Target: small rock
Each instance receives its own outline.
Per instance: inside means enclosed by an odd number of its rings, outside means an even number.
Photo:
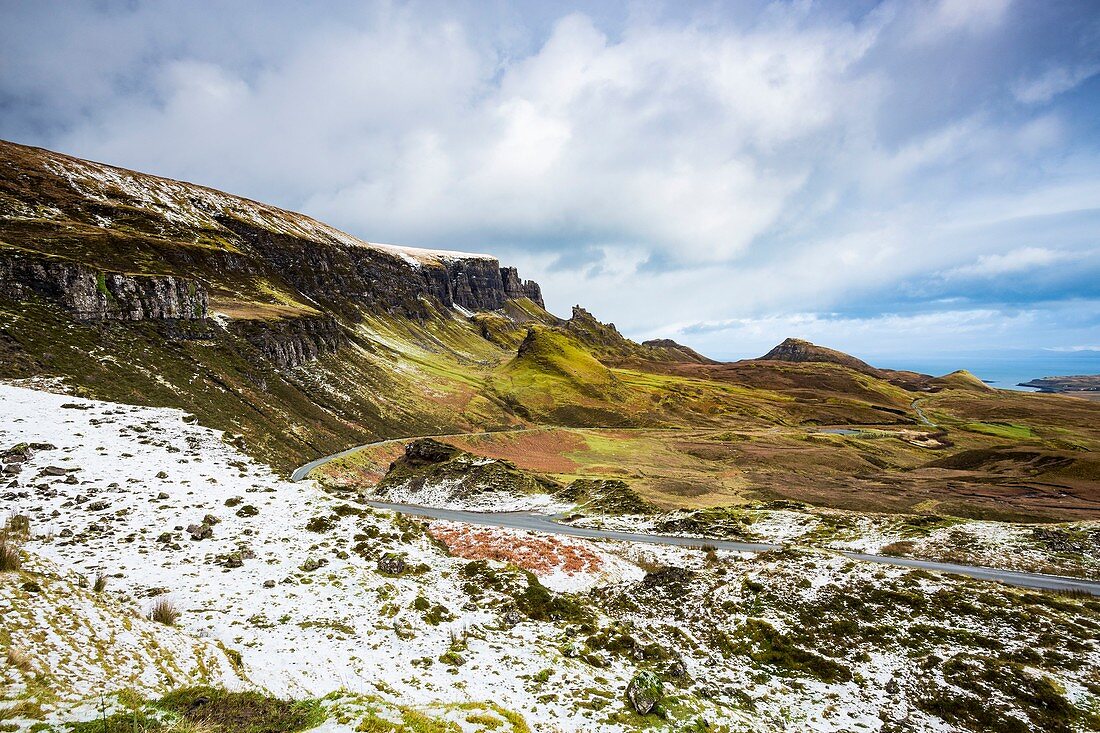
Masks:
[[[186,531],[190,534],[193,541],[198,541],[210,538],[213,536],[213,528],[208,524],[205,523],[200,525],[194,524],[188,526]]]
[[[237,516],[244,517],[251,517],[255,516],[259,514],[259,510],[254,506],[249,504],[243,506],[236,512]]]
[[[663,697],[663,685],[659,675],[649,671],[641,671],[633,677],[627,687],[627,696],[631,704],[639,714],[644,715],[650,713]]]
[[[313,558],[311,557],[304,562],[300,567],[301,570],[305,572],[312,572],[327,564],[327,560],[323,558]]]
[[[170,498],[170,495],[166,492],[160,492],[157,497],[158,500],[166,500]]]
[[[47,466],[40,471],[40,475],[45,476],[63,476],[67,474],[66,469],[56,466]]]
[[[266,580],[263,584],[264,589],[265,588],[273,588],[276,586],[276,582],[273,580]]]
[[[212,526],[218,524],[221,520],[212,514],[208,514],[203,517],[202,524]]]
[[[163,471],[159,471],[156,475],[156,478],[161,479],[165,479],[169,478],[167,472]]]
[[[401,556],[394,553],[386,553],[377,561],[377,568],[380,573],[391,575],[401,575],[406,570],[406,562]]]

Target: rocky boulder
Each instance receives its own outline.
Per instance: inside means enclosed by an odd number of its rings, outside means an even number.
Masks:
[[[655,672],[643,671],[635,675],[628,685],[626,693],[629,701],[634,709],[641,715],[646,715],[653,711],[663,697],[663,684],[661,679]]]

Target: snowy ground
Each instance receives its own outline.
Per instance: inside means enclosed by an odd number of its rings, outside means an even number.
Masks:
[[[600,543],[440,522],[428,524],[342,502],[310,481],[286,482],[180,411],[118,405],[0,384],[0,454],[22,443],[41,443],[25,462],[6,458],[0,489],[0,514],[29,516],[32,536],[23,545],[25,572],[0,574],[0,645],[30,655],[26,665],[9,664],[0,678],[0,700],[26,698],[46,678],[55,697],[50,715],[94,715],[97,693],[130,688],[152,695],[199,679],[222,685],[258,687],[278,695],[304,697],[343,691],[348,724],[330,720],[321,731],[351,731],[375,700],[444,716],[464,731],[480,730],[459,703],[497,704],[522,715],[535,731],[621,731],[645,724],[682,731],[704,719],[716,731],[875,731],[900,714],[911,731],[947,731],[952,727],[911,706],[912,692],[930,674],[916,668],[905,645],[847,657],[853,678],[825,682],[751,658],[750,619],[765,618],[778,634],[798,634],[799,613],[819,602],[827,613],[861,590],[890,584],[905,599],[913,593],[908,571],[861,564],[821,553],[742,555],[679,548]],[[516,599],[466,571],[481,557],[498,573],[523,580],[507,563],[529,570],[588,610],[589,620],[523,617],[501,604]],[[669,671],[673,726],[630,712],[623,696],[631,677],[646,666]],[[979,635],[1015,591],[940,578],[918,581],[919,594],[991,598],[981,616],[949,620],[964,633]],[[998,628],[998,641],[1024,650],[1036,644],[1026,616],[1009,616]],[[177,629],[143,619],[153,602],[167,599],[182,611]],[[912,610],[874,606],[873,623],[892,623],[904,638]],[[1058,673],[1058,682],[1079,702],[1090,698],[1072,671]],[[1053,624],[1056,633],[1077,634],[1088,620],[1073,621]],[[777,516],[769,531],[793,531],[797,518]],[[1095,647],[1075,638],[1088,665],[1099,661]],[[108,578],[102,593],[88,587],[101,574]],[[394,574],[383,566],[399,559],[405,570]],[[935,648],[944,659],[960,649]]]
[[[88,578],[108,574],[107,597],[133,612],[147,612],[155,601],[167,599],[182,611],[180,626],[196,640],[207,640],[240,653],[247,682],[281,696],[316,696],[340,689],[358,693],[389,694],[407,704],[498,700],[530,719],[569,724],[571,713],[539,706],[521,679],[561,662],[554,640],[558,630],[529,623],[502,628],[496,614],[468,604],[453,570],[465,561],[445,557],[429,539],[386,543],[385,536],[403,532],[388,513],[334,515],[340,504],[309,481],[290,483],[244,456],[217,432],[193,424],[184,412],[104,403],[1,384],[0,451],[22,443],[50,443],[57,448],[35,451],[17,475],[8,475],[2,492],[4,513],[29,515],[34,538],[24,546],[37,562]],[[94,690],[121,689],[143,681],[122,670],[114,677],[103,668],[58,670],[72,701]],[[376,558],[392,548],[400,552],[408,566],[428,565],[426,573],[391,577],[378,572]],[[451,649],[454,634],[467,636],[462,670],[436,661]],[[554,586],[583,585],[559,568],[545,567],[542,572]],[[448,609],[443,621],[429,623],[416,599]],[[313,533],[305,528],[312,517],[328,517],[334,528]],[[206,517],[213,536],[193,541],[189,527],[201,532]],[[623,560],[606,561],[625,574]],[[229,674],[210,677],[224,683]]]

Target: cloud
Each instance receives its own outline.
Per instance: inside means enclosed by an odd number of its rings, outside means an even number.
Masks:
[[[666,332],[676,324],[750,321],[780,328],[798,314],[837,314],[889,328],[888,312],[910,317],[951,308],[996,318],[1100,295],[1096,232],[1100,222],[1100,155],[1095,144],[1096,86],[1083,83],[1100,67],[1097,14],[1083,6],[964,0],[929,2],[885,0],[872,6],[765,2],[733,8],[700,2],[651,7],[598,5],[589,12],[559,13],[556,5],[417,2],[333,2],[322,14],[294,3],[239,1],[205,13],[186,2],[29,4],[12,9],[0,31],[0,134],[16,140],[208,185],[309,213],[370,240],[497,253],[542,282],[549,304],[560,313],[580,302],[635,336]],[[880,338],[873,329],[852,328],[869,342]],[[913,327],[941,328],[935,317]]]
[[[1026,272],[1074,259],[1075,254],[1038,247],[1026,247],[1013,250],[1004,254],[981,255],[975,262],[948,270],[944,275],[947,278],[990,278],[1008,274]]]
[[[1012,0],[939,0],[930,4],[927,12],[916,20],[912,37],[916,42],[927,43],[942,41],[945,35],[957,32],[974,33],[987,32],[1000,24]]]
[[[1058,67],[1050,69],[1038,76],[1021,79],[1013,85],[1012,91],[1018,101],[1028,104],[1043,104],[1048,102],[1056,96],[1071,90],[1100,72],[1100,64],[1089,64],[1076,67]]]

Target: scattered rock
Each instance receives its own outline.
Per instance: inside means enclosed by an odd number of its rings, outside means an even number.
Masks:
[[[259,514],[259,510],[254,506],[250,504],[246,504],[239,509],[236,513],[238,517],[252,517]]]
[[[329,563],[325,558],[313,558],[311,557],[304,562],[300,567],[301,570],[305,572],[312,572]]]
[[[66,469],[56,466],[47,466],[41,470],[39,475],[44,476],[64,476],[68,473]]]
[[[169,478],[167,472],[162,470],[163,471],[159,471],[156,475],[156,478],[161,479],[165,479]]]
[[[389,575],[401,575],[406,569],[406,563],[403,557],[395,553],[386,553],[377,561],[377,568],[379,572]]]
[[[659,675],[649,671],[642,671],[633,677],[627,687],[627,696],[631,704],[639,714],[645,715],[651,712],[663,697],[663,685]]]
[[[206,514],[201,522],[205,525],[212,526],[218,524],[221,520],[215,516],[211,514]]]
[[[196,524],[189,525],[186,531],[190,534],[193,541],[198,541],[210,538],[213,536],[213,527],[205,523],[200,525]]]

